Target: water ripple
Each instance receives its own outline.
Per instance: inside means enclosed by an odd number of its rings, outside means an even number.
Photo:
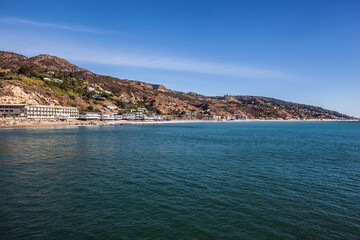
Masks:
[[[2,239],[99,239],[349,239],[357,239],[360,234],[360,123],[328,123],[324,122],[274,123],[259,122],[255,123],[207,123],[96,127],[92,128],[11,130],[0,131],[0,232]]]

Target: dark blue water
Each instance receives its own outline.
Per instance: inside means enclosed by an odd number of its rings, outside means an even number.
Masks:
[[[17,129],[0,131],[0,239],[360,239],[360,122],[245,122],[240,123],[201,123],[86,127],[62,129]]]

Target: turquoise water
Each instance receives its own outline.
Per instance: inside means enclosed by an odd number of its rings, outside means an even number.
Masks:
[[[250,122],[228,123],[202,123],[135,125],[69,128],[61,129],[18,129],[0,130],[0,239],[359,239],[360,233],[360,122]]]

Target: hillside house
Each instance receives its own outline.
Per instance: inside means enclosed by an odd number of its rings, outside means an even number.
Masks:
[[[102,92],[108,94],[112,95],[113,93],[110,91],[105,90]]]
[[[104,97],[102,97],[102,96],[98,94],[95,94],[91,97],[96,98],[100,98],[104,99]]]
[[[106,107],[112,111],[117,111],[115,112],[119,111],[118,107],[116,106],[108,106]]]
[[[90,92],[92,91],[97,92],[95,89],[96,88],[90,87],[86,87],[86,90]]]

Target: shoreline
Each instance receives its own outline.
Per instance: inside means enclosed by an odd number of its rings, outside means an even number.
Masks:
[[[124,125],[133,125],[152,124],[191,123],[206,123],[243,122],[306,122],[339,122],[360,121],[355,119],[353,120],[345,120],[323,119],[293,120],[269,120],[252,119],[248,120],[225,120],[221,121],[211,120],[176,120],[156,121],[142,120],[138,121],[128,120],[104,121],[97,120],[95,121],[71,120],[69,121],[27,121],[29,120],[21,121],[17,121],[5,124],[0,122],[0,130],[5,129],[11,129],[32,128],[30,129],[39,128],[53,128],[76,127],[103,126]]]

